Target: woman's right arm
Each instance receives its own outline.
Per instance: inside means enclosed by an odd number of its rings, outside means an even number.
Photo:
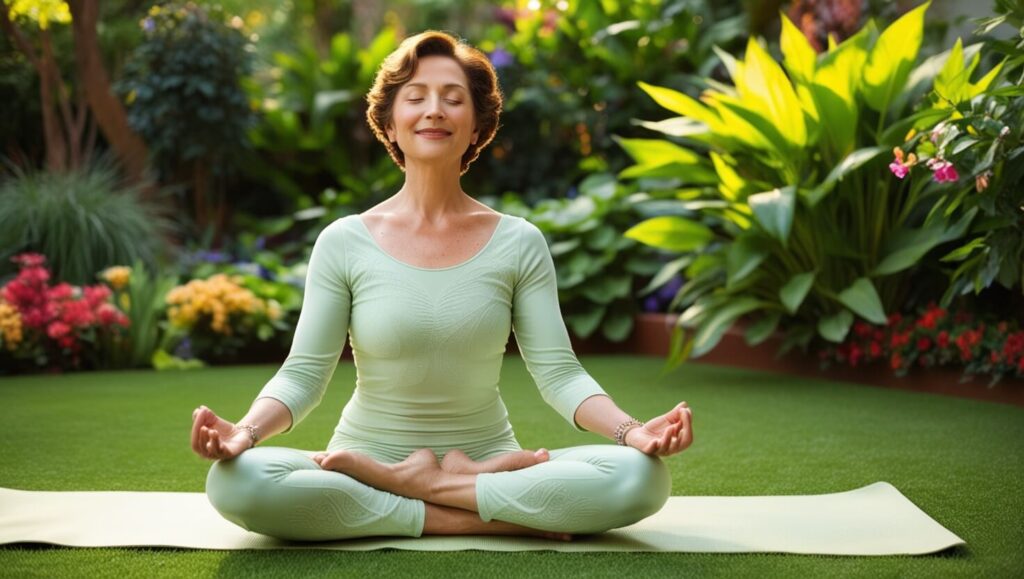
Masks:
[[[343,224],[338,219],[322,231],[313,246],[307,270],[303,301],[290,352],[282,366],[260,391],[247,414],[238,424],[254,426],[260,442],[276,434],[289,432],[320,402],[335,370],[347,337],[350,316],[351,294],[347,280]],[[194,415],[192,446],[196,452],[208,458],[225,458],[217,453],[223,448],[233,457],[252,445],[250,432],[218,417],[211,410],[200,407]],[[224,444],[229,439],[233,442],[229,445]]]

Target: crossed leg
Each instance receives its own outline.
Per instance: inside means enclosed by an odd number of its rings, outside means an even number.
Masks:
[[[530,528],[498,520],[483,521],[477,513],[476,492],[476,479],[478,474],[504,472],[526,468],[549,460],[547,449],[515,451],[478,462],[473,460],[460,450],[450,450],[439,464],[431,449],[420,449],[399,463],[391,464],[381,463],[364,454],[347,450],[316,453],[311,458],[324,469],[343,473],[372,487],[398,495],[423,500],[426,508],[423,534],[498,534],[531,535],[566,541],[573,539],[571,534]]]

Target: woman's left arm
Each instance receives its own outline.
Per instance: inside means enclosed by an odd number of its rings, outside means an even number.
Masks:
[[[683,451],[691,445],[693,440],[692,425],[692,412],[685,401],[681,403],[668,412],[653,418],[641,426],[632,427],[627,433],[624,440],[626,444],[650,455],[667,456]],[[600,434],[610,439],[614,439],[614,431],[621,424],[633,418],[618,407],[610,397],[605,395],[595,395],[586,399],[579,406],[575,415],[576,422],[586,430]]]

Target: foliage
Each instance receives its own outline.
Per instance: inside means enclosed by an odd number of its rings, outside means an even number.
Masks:
[[[637,310],[636,294],[639,280],[650,276],[663,267],[659,253],[621,235],[638,218],[637,198],[630,195],[630,188],[615,181],[610,174],[594,174],[580,183],[579,192],[566,199],[547,199],[530,209],[515,195],[506,195],[501,211],[526,218],[543,231],[551,241],[550,249],[555,263],[560,300],[566,323],[576,336],[586,338],[598,331],[611,342],[622,342],[632,331]]]
[[[158,350],[164,334],[159,324],[166,312],[165,296],[177,283],[177,276],[164,274],[158,271],[147,271],[142,262],[138,261],[132,266],[115,266],[100,272],[99,276],[112,290],[115,302],[121,305],[130,323],[124,337],[118,336],[101,349],[100,355],[107,360],[105,368],[136,368],[150,366],[154,353]]]
[[[44,368],[58,371],[62,370],[103,367],[99,353],[102,345],[122,335],[130,320],[109,300],[112,292],[104,285],[78,287],[64,282],[50,286],[51,273],[45,266],[46,258],[40,254],[22,253],[13,258],[20,268],[18,276],[0,288],[0,359],[11,358],[3,364],[4,368]]]
[[[985,44],[995,49],[984,52],[1004,58],[977,84],[969,81],[984,54],[976,52],[968,59],[959,39],[936,78],[931,109],[944,113],[929,130],[920,132],[905,143],[899,153],[913,154],[921,165],[944,163],[948,171],[961,172],[958,195],[947,211],[959,207],[960,211],[977,210],[978,216],[968,233],[967,240],[941,258],[948,265],[949,286],[940,302],[946,307],[956,296],[971,293],[978,294],[996,283],[1008,289],[1024,291],[1024,134],[1024,3],[1004,1],[996,3],[1000,14],[984,22],[979,32],[986,32],[1004,22],[1012,24],[1020,33],[1014,41],[992,41]],[[905,165],[899,171],[909,178],[914,178],[924,171]],[[985,86],[993,78],[1006,80]]]
[[[557,4],[565,9],[503,11],[506,26],[495,26],[476,44],[490,54],[506,97],[501,130],[467,177],[473,190],[483,195],[500,195],[507,191],[518,191],[531,206],[544,198],[560,196],[589,173],[620,169],[628,162],[615,145],[611,135],[634,131],[633,119],[655,112],[635,83],[639,79],[680,88],[692,84],[691,74],[709,75],[714,64],[713,46],[732,50],[746,31],[746,22],[738,1],[712,2],[701,0],[646,0],[631,2],[601,2],[573,0]]]
[[[914,367],[963,366],[965,380],[974,375],[992,375],[992,385],[1005,376],[1024,378],[1024,332],[1014,320],[1002,321],[993,318],[979,319],[965,311],[950,312],[932,302],[917,316],[891,315],[885,326],[876,326],[860,321],[856,322],[851,333],[842,344],[827,346],[819,351],[819,356],[826,367],[832,363],[847,364],[854,367],[877,361],[886,362],[899,376],[904,376]]]
[[[129,106],[129,122],[148,144],[163,169],[171,175],[181,164],[201,160],[217,171],[227,173],[247,145],[246,132],[253,123],[253,115],[240,83],[240,77],[249,72],[251,65],[246,46],[246,40],[237,29],[237,24],[227,24],[225,14],[216,6],[203,8],[191,3],[172,3],[154,5],[141,24],[146,35],[144,40],[131,54],[125,66],[123,77],[112,87],[122,95]]]
[[[294,51],[274,53],[272,64],[244,82],[250,100],[258,108],[260,119],[249,135],[255,149],[253,157],[246,165],[246,178],[283,198],[282,213],[302,212],[295,216],[272,221],[264,233],[276,233],[288,229],[295,224],[319,218],[329,222],[357,207],[366,207],[370,199],[390,192],[401,181],[402,173],[390,160],[384,147],[379,145],[366,125],[364,96],[370,89],[376,70],[385,57],[397,47],[398,39],[395,29],[385,27],[366,48],[360,48],[352,36],[344,33],[333,36],[328,54],[322,58],[308,38],[301,39]],[[255,204],[243,204],[242,208],[263,213]]]
[[[856,317],[883,324],[886,313],[928,298],[929,285],[911,283],[922,258],[935,248],[964,235],[978,211],[956,206],[957,190],[944,179],[892,180],[883,154],[902,142],[907,131],[934,123],[941,114],[927,107],[916,112],[909,110],[916,96],[925,91],[949,52],[915,67],[923,31],[925,2],[879,33],[873,22],[842,43],[818,56],[792,23],[784,16],[780,44],[784,58],[782,67],[752,38],[743,61],[721,54],[735,85],[718,85],[704,92],[700,101],[667,88],[641,84],[657,103],[682,116],[662,122],[657,128],[688,146],[665,140],[623,140],[623,146],[638,163],[622,172],[622,178],[659,177],[698,187],[679,192],[681,210],[695,212],[701,220],[671,215],[639,224],[626,234],[651,245],[696,255],[685,271],[689,280],[676,298],[685,309],[676,329],[668,368],[710,350],[733,322],[745,315],[753,320],[745,336],[752,345],[764,340],[781,324],[790,332],[782,349],[807,345],[815,336],[841,343]],[[984,91],[994,80],[992,73],[971,85]],[[709,170],[716,186],[707,188]],[[700,154],[707,148],[711,162]]]
[[[106,267],[140,260],[152,266],[159,255],[161,239],[171,231],[171,223],[157,213],[151,204],[140,200],[137,187],[121,185],[115,168],[107,157],[88,169],[63,173],[24,171],[13,167],[14,176],[0,185],[0,275],[12,273],[12,269],[6,265],[14,254],[30,251],[44,254],[52,265],[55,278],[74,284],[84,284],[93,280],[94,273]]]

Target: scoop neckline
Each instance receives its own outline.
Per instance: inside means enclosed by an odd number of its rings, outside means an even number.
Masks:
[[[359,214],[353,214],[353,216],[360,225],[362,231],[367,237],[375,249],[393,261],[405,267],[417,270],[432,272],[446,271],[460,268],[474,261],[487,250],[494,241],[502,227],[508,215],[499,212],[500,216],[498,222],[486,243],[481,248],[476,254],[460,263],[454,265],[441,268],[427,268],[413,265],[398,259],[383,249],[375,239],[368,227]]]

